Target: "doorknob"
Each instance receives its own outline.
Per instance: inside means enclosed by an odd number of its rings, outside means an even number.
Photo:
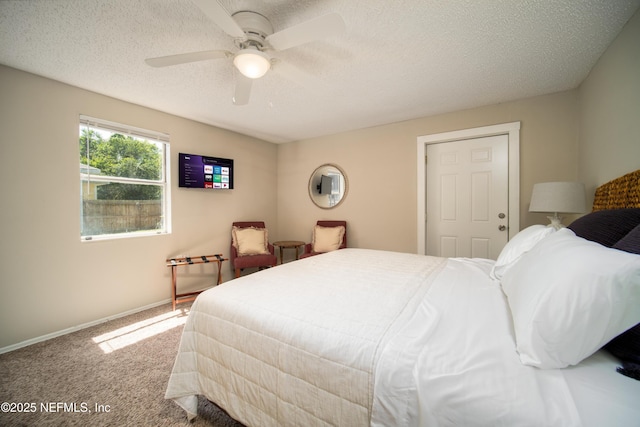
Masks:
[[[499,231],[504,231],[506,230],[506,226],[505,225],[501,225],[498,227]]]

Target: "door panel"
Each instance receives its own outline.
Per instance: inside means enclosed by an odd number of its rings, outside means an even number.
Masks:
[[[431,255],[449,257],[478,257],[495,259],[508,239],[508,135],[500,135],[427,145],[426,202],[427,221],[426,226],[426,254]],[[506,226],[500,231],[502,225]]]
[[[490,189],[490,184],[491,174],[486,172],[476,173],[471,174],[471,217],[472,223],[479,222],[485,222],[489,221],[489,208],[490,210],[489,202],[490,198],[486,196]]]
[[[442,175],[441,178],[440,203],[441,219],[444,221],[456,221],[457,217],[457,202],[456,197],[458,185],[457,186],[458,175]]]

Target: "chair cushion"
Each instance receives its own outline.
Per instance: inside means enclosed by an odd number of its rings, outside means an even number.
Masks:
[[[343,241],[345,230],[345,226],[331,227],[325,227],[316,225],[314,229],[313,238],[313,251],[320,253],[328,252],[339,249]]]
[[[234,246],[237,250],[239,256],[269,254],[268,243],[268,231],[263,228],[248,227],[246,228],[233,227],[232,232]]]

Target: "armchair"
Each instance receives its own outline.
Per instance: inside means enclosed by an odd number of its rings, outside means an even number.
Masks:
[[[305,245],[304,252],[299,258],[305,258],[327,252],[333,250],[347,248],[347,225],[346,221],[320,220],[316,224],[313,234],[312,242]]]
[[[275,266],[277,262],[277,258],[274,252],[274,247],[268,241],[268,234],[263,221],[251,221],[247,222],[232,222],[232,237],[230,251],[230,262],[236,278],[240,277],[242,269],[253,267],[259,269]]]

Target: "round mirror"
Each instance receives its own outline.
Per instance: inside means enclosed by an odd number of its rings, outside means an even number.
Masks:
[[[323,209],[328,209],[336,207],[343,201],[347,194],[348,188],[348,183],[345,172],[338,166],[334,164],[324,164],[317,168],[312,174],[309,180],[309,195],[314,204]]]

